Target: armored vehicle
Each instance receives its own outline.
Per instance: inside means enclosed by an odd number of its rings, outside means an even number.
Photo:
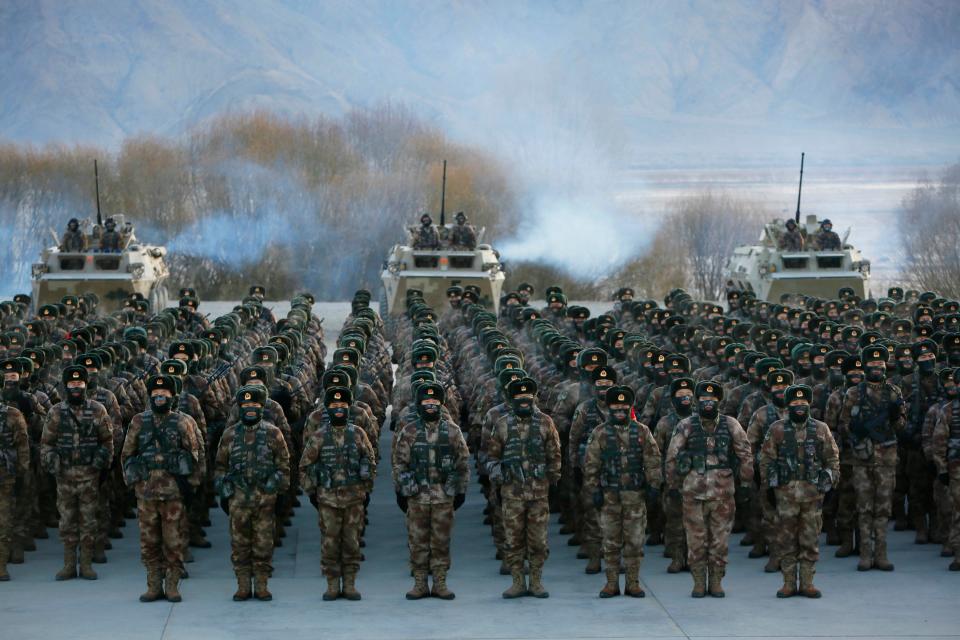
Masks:
[[[786,229],[783,219],[765,224],[758,243],[737,247],[725,266],[724,278],[728,288],[751,292],[760,300],[779,302],[785,294],[805,294],[829,299],[836,298],[840,288],[849,287],[861,298],[869,297],[870,262],[863,258],[859,250],[847,243],[849,229],[843,234],[840,250],[820,251],[812,248],[812,240],[820,225],[815,215],[807,215],[799,231],[805,236],[805,250],[791,251],[777,248]]]
[[[59,240],[54,232],[55,245],[42,250],[39,262],[32,264],[32,291],[35,308],[48,303],[58,303],[66,295],[81,295],[88,292],[96,293],[100,300],[100,309],[107,313],[121,308],[125,299],[137,292],[150,302],[152,309],[158,310],[167,306],[168,297],[166,282],[170,274],[164,260],[167,251],[165,247],[138,242],[132,222],[125,221],[124,215],[114,215],[112,219],[120,235],[119,250],[100,250],[100,239],[103,229],[100,225],[93,225],[90,234],[85,231],[91,227],[89,220],[81,223],[81,233],[86,234],[88,249],[82,252],[62,250]]]
[[[481,289],[480,302],[494,311],[498,311],[500,295],[505,278],[505,274],[497,252],[488,244],[482,244],[484,228],[477,229],[477,244],[474,250],[465,250],[449,248],[444,240],[453,225],[441,225],[439,229],[441,238],[440,249],[414,249],[414,230],[407,229],[407,241],[403,244],[394,245],[389,252],[382,269],[383,294],[381,300],[381,314],[402,315],[405,311],[406,292],[411,289],[421,290],[426,303],[439,311],[445,308],[447,287],[474,285]]]

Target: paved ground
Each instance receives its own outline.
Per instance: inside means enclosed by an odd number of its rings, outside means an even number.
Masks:
[[[138,559],[136,522],[129,522],[105,565],[98,565],[99,581],[53,581],[62,558],[55,530],[22,565],[10,567],[13,581],[0,585],[0,637],[21,640],[58,638],[85,639],[275,638],[416,640],[459,638],[771,638],[960,638],[960,574],[947,572],[937,546],[913,546],[911,533],[891,533],[891,559],[897,566],[895,573],[857,573],[854,559],[836,560],[828,549],[816,581],[827,597],[818,601],[774,598],[780,576],[762,573],[763,560],[747,560],[745,548],[733,546],[725,599],[691,600],[689,574],[668,575],[661,547],[651,548],[641,574],[648,598],[598,600],[603,577],[582,574],[583,564],[551,525],[552,556],[546,566],[545,583],[553,595],[547,600],[504,601],[499,596],[510,580],[499,575],[487,527],[482,527],[482,503],[475,486],[457,517],[450,585],[457,593],[457,600],[408,602],[402,596],[409,587],[403,517],[395,505],[387,468],[382,469],[372,498],[365,561],[357,583],[365,598],[360,602],[322,602],[320,596],[325,587],[319,567],[319,537],[315,511],[305,500],[282,547],[275,552],[274,602],[233,603],[230,598],[235,586],[229,562],[226,516],[216,510],[209,534],[214,548],[194,551],[197,561],[188,566],[192,577],[183,583],[184,602],[141,604],[136,598],[145,588],[144,573]],[[338,320],[326,323],[332,335],[342,320],[341,307],[334,307]],[[380,444],[384,452],[389,448],[389,431]]]

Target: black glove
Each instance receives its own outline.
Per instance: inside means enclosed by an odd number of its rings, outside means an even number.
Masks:
[[[751,487],[744,485],[738,485],[735,490],[735,503],[741,504],[749,501],[751,497]]]
[[[775,490],[773,487],[767,488],[767,498],[770,504],[771,504],[775,510],[777,506],[777,498]]]
[[[598,489],[594,491],[592,497],[592,501],[595,508],[599,509],[603,506],[604,502],[604,495],[602,489]]]
[[[225,514],[229,515],[229,510],[230,498],[221,497],[219,501],[219,505]]]
[[[408,509],[408,498],[402,495],[398,492],[396,495],[396,502],[398,506],[402,512],[406,513]]]
[[[574,468],[574,478],[576,486],[582,486],[584,477],[583,472],[580,468]]]
[[[948,472],[944,472],[939,474],[938,478],[942,485],[948,486],[950,482],[950,477]]]
[[[646,489],[646,495],[649,501],[654,504],[658,503],[660,495],[660,491],[659,487],[649,485]]]
[[[455,511],[459,509],[463,505],[465,501],[465,493],[459,493],[455,495],[453,503],[453,507]]]

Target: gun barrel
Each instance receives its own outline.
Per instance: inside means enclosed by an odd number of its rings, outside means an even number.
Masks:
[[[805,153],[802,151],[801,158],[800,177],[799,182],[798,195],[797,206],[795,216],[795,221],[799,226],[800,220],[800,207],[801,203],[802,187],[803,173]]]

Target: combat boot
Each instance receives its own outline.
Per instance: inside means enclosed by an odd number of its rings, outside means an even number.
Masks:
[[[179,583],[181,579],[181,573],[176,569],[170,569],[166,575],[164,589],[166,600],[170,602],[177,603],[182,602],[182,597],[179,591]]]
[[[902,496],[900,499],[894,499],[892,509],[895,521],[894,526],[894,531],[903,531],[909,528],[908,518]]]
[[[788,598],[797,594],[797,568],[796,564],[788,564],[785,562],[781,564],[781,569],[784,581],[783,585],[776,593],[777,598]]]
[[[355,588],[355,583],[356,573],[344,573],[343,578],[342,595],[346,600],[355,601],[361,600],[361,593]]]
[[[272,601],[272,595],[268,588],[268,574],[265,572],[259,572],[254,575],[254,598],[260,601]]]
[[[762,557],[768,555],[768,549],[766,544],[762,542],[758,541],[754,543],[753,547],[748,554],[748,558],[754,559]]]
[[[147,575],[147,591],[140,595],[139,600],[144,603],[154,602],[164,598],[161,573],[159,569],[149,569]]]
[[[956,559],[951,562],[951,563],[948,568],[948,570],[953,572],[960,571],[960,560]]]
[[[529,574],[529,595],[536,598],[549,598],[549,593],[542,584],[542,565],[535,566],[531,563]]]
[[[414,585],[412,589],[407,592],[405,596],[407,600],[418,600],[427,597],[429,594],[429,590],[427,584],[427,573],[424,571],[414,571]]]
[[[725,567],[718,565],[714,565],[710,567],[709,576],[709,593],[712,597],[719,598],[725,597],[725,593],[722,587],[721,581],[725,574]]]
[[[921,512],[914,520],[916,532],[914,544],[924,545],[929,543],[929,532],[928,530],[925,516]]]
[[[840,546],[835,553],[835,557],[840,558],[848,557],[853,554],[854,549],[853,534],[852,530],[842,530],[840,533]]]
[[[814,585],[813,580],[815,573],[815,565],[811,562],[801,562],[799,570],[800,579],[799,577],[800,584],[799,591],[801,595],[810,598],[820,598],[822,594]]]
[[[767,562],[764,568],[765,573],[775,573],[780,571],[780,567],[781,563],[779,556],[773,552],[771,548],[769,557]]]
[[[64,567],[56,574],[55,579],[58,581],[62,581],[72,579],[77,577],[77,551],[76,547],[64,547]]]
[[[95,580],[99,577],[92,567],[93,551],[93,545],[81,546],[79,564],[79,576],[84,579],[89,580]]]
[[[0,539],[0,581],[9,581],[10,577],[7,568],[7,563],[9,552],[7,545]]]
[[[103,541],[99,540],[95,542],[93,547],[92,562],[98,564],[103,564],[107,562],[107,558],[105,554],[105,545]]]
[[[883,571],[894,571],[894,565],[887,559],[887,545],[885,532],[878,534],[875,546],[873,565],[874,568]]]
[[[22,547],[24,551],[35,552],[37,548],[34,540],[32,536],[28,535],[22,539]]]
[[[754,538],[752,532],[748,531],[741,539],[738,545],[744,547],[748,546],[752,546],[754,543]]]
[[[23,564],[25,560],[24,553],[24,546],[18,535],[14,537],[10,548],[9,557],[9,564]]]
[[[640,567],[639,563],[630,562],[626,566],[626,573],[624,593],[630,597],[639,598],[645,597],[645,592],[639,582],[639,575]]]
[[[191,532],[188,545],[195,548],[210,548],[212,545],[204,536],[202,531],[196,531]]]
[[[511,586],[501,594],[504,599],[514,599],[528,595],[527,585],[522,570],[517,569],[511,572],[512,579],[513,581]]]
[[[685,554],[679,551],[677,551],[674,555],[670,564],[668,567],[667,572],[673,574],[683,572],[687,567]]]
[[[235,601],[239,602],[249,600],[252,594],[251,591],[251,574],[247,572],[238,572],[236,576],[238,587],[232,598]]]
[[[871,541],[865,537],[861,536],[859,547],[859,561],[857,567],[857,571],[868,571],[873,568],[873,551]]]
[[[591,575],[600,573],[601,569],[601,553],[599,547],[595,545],[591,545],[588,549],[588,562],[585,568],[585,573]]]
[[[340,585],[340,576],[327,576],[327,590],[323,593],[322,598],[325,601],[334,601],[339,598],[341,594]]]
[[[446,570],[436,570],[433,574],[433,581],[431,595],[434,597],[444,600],[452,600],[455,598],[455,594],[447,588],[446,581]]]
[[[505,560],[501,560],[501,562],[499,570],[499,574],[504,576],[511,575],[511,571]]]
[[[696,598],[701,598],[705,597],[706,591],[706,577],[707,571],[705,565],[692,565],[690,568],[693,579],[694,585],[693,589],[691,593],[691,597]]]
[[[606,571],[606,583],[599,594],[599,598],[611,598],[620,595],[619,580],[619,573],[618,569],[612,569],[608,567]]]

